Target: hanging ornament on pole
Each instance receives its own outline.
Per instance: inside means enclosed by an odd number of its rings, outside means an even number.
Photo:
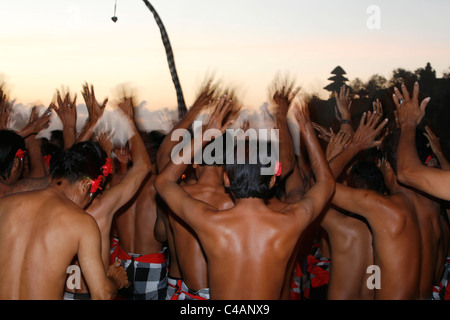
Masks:
[[[111,18],[114,23],[119,19],[117,18],[116,14],[117,0],[115,0],[114,12],[114,16],[112,17]]]

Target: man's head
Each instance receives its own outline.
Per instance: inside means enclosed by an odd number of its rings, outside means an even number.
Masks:
[[[401,133],[400,129],[397,129],[391,133],[384,139],[382,148],[383,154],[385,158],[390,164],[395,174],[397,174],[397,151],[400,139],[400,135]],[[416,148],[420,161],[425,164],[429,156],[433,154],[432,149],[428,145],[428,141],[421,131],[417,130],[415,140],[416,144]]]
[[[370,162],[358,161],[352,167],[349,173],[347,181],[349,186],[354,188],[361,189],[372,190],[384,194],[387,190],[384,182],[384,178],[380,170],[375,163]]]
[[[244,155],[244,159],[238,159],[239,157],[238,145],[234,145],[234,161],[231,163],[227,160],[224,166],[224,183],[225,187],[228,187],[232,194],[236,199],[249,198],[256,198],[265,199],[270,197],[272,191],[272,187],[275,185],[276,179],[276,175],[265,175],[261,172],[263,168],[270,168],[273,164],[270,162],[263,164],[268,161],[262,161],[260,150],[256,151],[256,163],[251,163],[250,159],[254,155],[250,153],[251,148],[250,147],[251,141],[245,139]],[[267,141],[267,155],[272,156],[272,150],[271,142]],[[260,146],[258,142],[258,150]]]
[[[102,168],[105,164],[106,160],[106,156],[104,152],[96,142],[86,141],[74,145],[69,149],[57,155],[50,163],[50,171],[53,181],[60,179],[66,180],[71,185],[76,185],[76,193],[71,199],[78,199],[74,202],[83,207],[89,203],[91,195],[95,195],[96,191],[93,192],[93,185],[97,184],[100,186],[104,181],[102,173]]]
[[[24,139],[20,136],[14,132],[9,130],[0,130],[0,178],[2,182],[6,184],[10,184],[16,182],[20,178],[22,171],[23,163],[19,150],[26,151],[25,143]]]

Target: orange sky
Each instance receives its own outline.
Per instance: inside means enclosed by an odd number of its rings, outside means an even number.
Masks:
[[[238,87],[240,96],[246,105],[258,107],[267,100],[266,89],[277,72],[289,72],[307,92],[322,94],[331,70],[339,64],[347,71],[347,77],[351,80],[357,77],[367,80],[370,75],[377,73],[389,78],[393,69],[402,67],[413,71],[430,61],[439,76],[450,67],[450,23],[446,16],[450,10],[450,2],[442,0],[425,1],[370,1],[360,0],[311,2],[292,0],[244,0],[215,1],[197,0],[153,0],[153,4],[164,22],[174,50],[178,72],[188,106],[192,103],[199,85],[208,73],[213,72],[228,85]],[[0,75],[8,84],[12,96],[23,104],[39,101],[48,105],[56,89],[63,85],[79,93],[84,80],[94,84],[99,99],[113,95],[118,85],[127,84],[132,87],[140,100],[145,100],[150,108],[176,107],[176,98],[158,28],[152,16],[141,0],[118,0],[117,15],[119,19],[115,24],[110,20],[114,7],[114,0],[61,0],[57,1],[5,0],[0,3]],[[380,10],[380,29],[370,30],[367,26],[367,7],[376,4]],[[403,8],[406,3],[408,8],[406,13]]]

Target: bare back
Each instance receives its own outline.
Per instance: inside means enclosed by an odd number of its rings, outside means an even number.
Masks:
[[[0,264],[0,281],[2,285],[0,291],[0,299],[62,299],[67,269],[78,250],[79,239],[83,232],[83,223],[92,218],[65,197],[49,190],[26,192],[3,198],[0,202],[0,240],[4,249],[0,251],[0,261],[8,262]]]
[[[381,289],[375,291],[375,299],[417,299],[419,294],[420,274],[421,257],[420,250],[421,243],[420,238],[420,232],[416,212],[414,206],[405,195],[395,194],[387,197],[390,203],[388,216],[383,215],[379,212],[374,212],[371,218],[367,218],[372,228],[374,241],[374,264],[380,267],[381,271]],[[374,208],[375,211],[383,210],[378,208]]]
[[[419,226],[421,237],[421,268],[420,291],[420,299],[430,299],[432,295],[432,289],[435,279],[435,274],[437,274],[439,269],[438,263],[439,255],[439,243],[441,236],[440,217],[440,204],[437,202],[420,194],[411,192],[410,198],[413,202],[417,212],[417,217],[419,222]]]
[[[157,216],[156,191],[153,185],[156,174],[151,174],[143,183],[141,187],[131,201],[117,212],[115,219],[115,225],[118,236],[120,240],[120,247],[128,253],[142,254],[143,255],[160,252],[162,249],[162,244],[154,238],[154,230]]]
[[[207,256],[211,295],[211,299],[280,299],[286,272],[286,268],[300,234],[306,226],[298,217],[291,213],[282,213],[274,211],[264,206],[243,207],[238,204],[234,208],[216,213],[198,233],[201,242]]]
[[[197,291],[204,288],[208,288],[208,278],[206,258],[197,236],[195,232],[183,221],[171,214],[169,217],[174,234],[174,238],[177,255],[178,263],[182,273],[183,280],[190,289]],[[198,183],[191,185],[186,185],[183,187],[193,198],[207,203],[219,210],[224,210],[233,206],[234,204],[222,185],[217,185],[213,186]]]
[[[370,231],[364,222],[355,218],[342,214],[335,210],[330,208],[326,213],[321,225],[327,232],[331,246],[331,257],[332,261],[330,273],[330,280],[328,290],[328,299],[333,300],[358,300],[360,299],[369,300],[373,299],[374,292],[367,287],[366,283],[369,276],[367,269],[373,262],[372,237]]]

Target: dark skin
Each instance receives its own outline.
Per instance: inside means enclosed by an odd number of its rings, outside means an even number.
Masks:
[[[171,141],[170,137],[173,132],[178,129],[183,129],[187,130],[192,124],[199,114],[207,107],[210,100],[214,98],[216,91],[216,86],[209,80],[201,91],[193,105],[188,111],[186,115],[174,127],[164,140],[158,150],[157,155],[157,165],[158,171],[162,171],[171,160],[170,158],[171,152],[177,141]],[[157,232],[156,236],[161,240],[167,240],[169,251],[169,262],[170,264],[168,276],[172,278],[182,278],[182,273],[180,264],[178,261],[177,247],[175,243],[173,226],[170,224],[175,222],[170,209],[164,201],[160,199],[157,211],[157,218],[155,232]],[[185,266],[190,269],[185,272],[189,279],[189,274],[194,274],[191,281],[188,280],[192,288],[197,288],[201,289],[207,287],[205,279],[204,266],[194,273],[188,272],[192,267]],[[205,259],[203,253],[200,254],[199,245],[191,232],[188,235],[187,229],[178,223],[178,228],[182,234],[181,239],[183,239],[183,234],[188,238],[192,246],[189,248],[196,248],[194,251],[199,262],[202,266]],[[201,275],[200,277],[194,276],[197,272]],[[186,185],[186,183],[181,184]]]
[[[170,213],[169,217],[174,236],[178,262],[181,272],[183,280],[189,289],[196,291],[208,287],[207,261],[200,243],[197,236],[193,230],[176,216]],[[198,166],[194,164],[198,178],[196,183],[183,186],[184,190],[193,198],[206,203],[220,210],[225,210],[234,206],[232,199],[225,191],[223,184],[223,171],[221,166]]]
[[[162,251],[162,243],[155,239],[154,232],[156,221],[156,202],[155,198],[156,194],[154,187],[155,173],[148,174],[140,188],[131,201],[129,202],[116,213],[115,220],[115,227],[120,243],[120,247],[128,253],[133,253],[145,255]],[[123,175],[115,177],[112,185],[119,183],[123,177]]]
[[[419,84],[416,82],[411,98],[405,86],[401,86],[401,91],[395,88],[394,101],[396,105],[398,119],[401,130],[401,136],[398,148],[398,168],[399,180],[404,183],[427,193],[427,191],[414,182],[409,184],[410,180],[416,181],[417,173],[414,173],[412,178],[403,179],[414,167],[427,177],[430,172],[433,176],[436,170],[445,176],[446,171],[424,166],[418,158],[415,148],[415,131],[416,127],[421,121],[425,113],[425,109],[428,103],[429,99],[424,99],[419,107]],[[440,213],[440,204],[434,199],[422,193],[417,193],[411,197],[417,209],[422,241],[422,264],[420,294],[420,299],[430,299],[432,292],[432,287],[435,281],[438,266],[442,263],[439,258],[439,243],[441,238]],[[436,147],[436,138],[428,128],[426,134],[432,146]],[[403,152],[412,157],[408,160],[403,156]],[[439,184],[439,180],[434,181],[434,190]],[[404,102],[400,104],[400,99],[404,99]],[[413,145],[410,144],[412,138],[414,140]],[[441,152],[437,154],[443,159]]]
[[[37,107],[32,109],[29,121],[26,126],[16,133],[23,137],[29,150],[28,151],[31,163],[30,174],[27,178],[20,179],[23,169],[24,161],[16,157],[14,158],[12,168],[10,173],[6,180],[1,179],[0,184],[0,197],[24,191],[38,190],[48,187],[51,180],[50,176],[45,175],[45,169],[42,162],[42,156],[39,143],[35,138],[37,134],[49,126],[51,112],[54,108],[53,104],[50,105],[46,112],[39,117]]]
[[[330,273],[330,280],[328,286],[327,300],[372,300],[374,295],[373,290],[369,290],[366,284],[367,278],[371,275],[366,273],[367,267],[373,264],[372,239],[371,233],[365,223],[355,218],[345,215],[332,208],[326,211],[320,225],[326,230],[330,242],[332,263]]]
[[[373,236],[374,264],[380,267],[381,275],[381,289],[375,289],[374,298],[378,300],[394,300],[417,299],[419,295],[420,281],[421,249],[420,231],[417,216],[417,211],[411,199],[412,191],[397,184],[395,175],[387,162],[383,163],[382,169],[386,183],[391,193],[390,195],[383,195],[371,190],[355,189],[339,183],[336,186],[336,192],[332,203],[348,211],[356,213],[366,218],[371,227]]]
[[[134,121],[133,107],[131,99],[125,97],[119,105],[128,121],[133,131],[133,135],[130,140],[131,150],[131,156],[133,160],[133,166],[125,175],[120,183],[105,190],[90,203],[86,210],[96,221],[101,233],[102,257],[105,268],[110,264],[110,235],[114,214],[123,206],[135,196],[146,176],[150,173],[151,167],[151,163],[144,144],[139,134]],[[82,288],[79,292],[87,292],[87,288]]]
[[[373,264],[372,236],[370,230],[364,222],[330,207],[324,213],[320,219],[320,224],[327,233],[330,244],[332,262],[331,266],[327,297],[330,300],[372,300],[374,296],[373,290],[369,290],[365,283],[370,275],[366,273],[367,267]],[[344,131],[340,131],[337,135],[332,135],[328,145],[326,154],[329,161],[344,150],[348,140],[343,138],[349,134]]]
[[[9,261],[0,266],[0,277],[2,284],[0,295],[1,299],[46,299],[57,300],[62,298],[67,275],[66,271],[74,256],[78,256],[79,262],[93,299],[113,299],[117,289],[127,285],[126,272],[115,264],[106,271],[101,256],[101,241],[99,229],[94,219],[82,210],[89,200],[89,183],[87,179],[83,179],[74,183],[69,183],[64,179],[57,179],[47,188],[43,190],[20,193],[2,198],[0,202],[0,240],[14,251],[3,251],[0,255],[2,261]],[[19,224],[21,229],[16,229]]]
[[[337,183],[336,192],[331,202],[344,210],[358,214],[366,218],[372,230],[373,240],[374,264],[380,267],[381,273],[381,289],[375,289],[374,299],[417,299],[419,295],[420,282],[421,246],[420,232],[415,203],[410,199],[414,196],[414,192],[398,184],[394,173],[388,162],[383,162],[382,170],[386,185],[390,189],[391,195],[384,195],[372,190],[356,189]],[[335,176],[339,176],[346,165],[359,151],[382,145],[382,141],[376,139],[381,133],[388,121],[379,122],[381,117],[378,112],[370,112],[363,115],[359,126],[348,146],[338,155],[330,161],[330,167]],[[398,274],[404,275],[399,279]]]
[[[321,211],[333,193],[334,189],[334,181],[312,127],[306,108],[298,108],[297,117],[309,151],[312,158],[312,166],[318,180],[301,201],[288,205],[284,209],[277,211],[268,208],[262,199],[255,198],[237,199],[234,208],[221,211],[203,202],[192,198],[177,182],[184,171],[187,165],[170,163],[157,178],[155,185],[159,193],[171,208],[173,212],[194,229],[200,240],[208,260],[209,287],[212,299],[280,299],[285,278],[287,265],[301,233]],[[216,107],[207,128],[215,128],[224,132],[227,126],[221,125],[227,107],[223,98]],[[224,174],[225,186],[229,185],[229,178]],[[275,174],[271,179],[270,185],[275,184]],[[180,201],[170,201],[175,198]]]

